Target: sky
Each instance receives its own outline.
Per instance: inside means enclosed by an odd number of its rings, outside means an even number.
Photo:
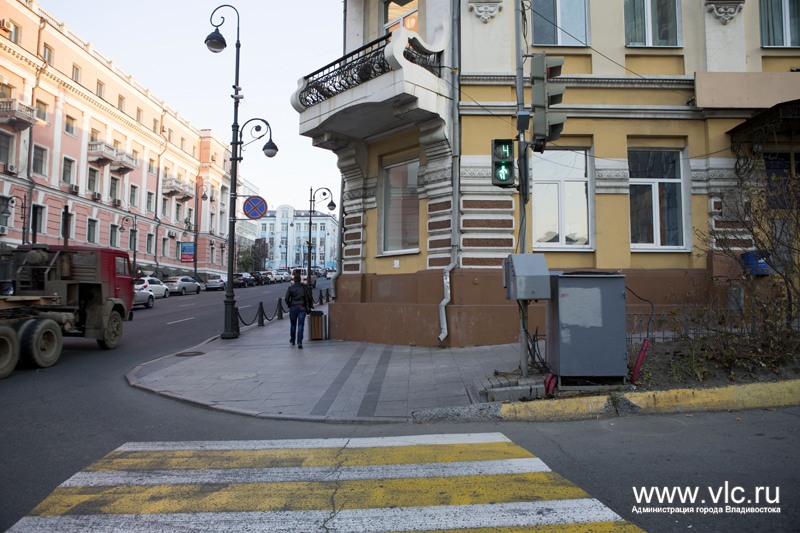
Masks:
[[[232,135],[236,26],[236,12],[224,6],[213,16],[216,24],[223,15],[226,21],[218,28],[227,41],[227,49],[216,54],[209,51],[203,41],[214,30],[209,18],[215,8],[224,4],[234,5],[240,14],[240,84],[244,98],[239,105],[239,125],[252,118],[263,118],[270,124],[279,152],[274,158],[266,158],[261,151],[264,140],[255,142],[244,149],[239,175],[256,186],[271,210],[284,203],[302,210],[308,209],[310,189],[329,188],[339,206],[340,176],[335,157],[330,151],[313,147],[310,138],[299,135],[299,114],[291,107],[290,100],[299,79],[342,56],[342,0],[304,0],[298,3],[275,0],[148,0],[99,2],[95,0],[38,0],[39,5],[99,52],[196,127],[211,130],[229,144]],[[326,212],[327,199],[314,207]],[[249,139],[245,131],[244,144]]]

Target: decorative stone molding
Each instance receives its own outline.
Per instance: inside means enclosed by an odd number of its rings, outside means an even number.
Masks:
[[[498,12],[503,9],[502,0],[470,0],[469,7],[469,11],[473,11],[478,18],[485,24],[495,17]]]
[[[745,0],[706,0],[705,3],[706,11],[711,13],[719,20],[721,24],[726,25],[743,9]]]

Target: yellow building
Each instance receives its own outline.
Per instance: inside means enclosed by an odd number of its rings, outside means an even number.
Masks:
[[[209,272],[224,273],[227,264],[225,253],[230,185],[229,163],[230,153],[226,142],[209,130],[198,129],[98,51],[32,1],[0,0],[0,229],[0,247],[13,247],[22,243],[60,243],[66,234],[71,242],[129,249],[139,270],[164,275],[197,271],[200,277]],[[181,245],[192,245],[197,254],[188,261]]]
[[[724,225],[718,203],[735,184],[740,162],[757,160],[762,152],[780,153],[794,178],[792,133],[798,124],[800,49],[800,25],[789,1],[573,0],[345,0],[345,56],[303,78],[291,102],[299,114],[300,131],[319,147],[336,153],[343,180],[342,274],[336,279],[336,302],[331,307],[331,332],[335,338],[403,344],[459,346],[511,342],[519,333],[516,305],[506,300],[501,278],[503,258],[512,253],[545,253],[549,269],[623,272],[629,288],[664,309],[709,298],[720,279],[734,274],[703,235]],[[564,57],[561,81],[567,89],[559,109],[569,117],[560,138],[530,157],[530,203],[522,202],[516,189],[491,186],[491,139],[517,139],[520,94],[530,112],[530,54]],[[543,326],[542,303],[532,306],[531,325]],[[524,52],[523,86],[517,83],[519,51]],[[629,310],[645,304],[630,297]],[[738,243],[744,251],[753,243],[745,239]]]

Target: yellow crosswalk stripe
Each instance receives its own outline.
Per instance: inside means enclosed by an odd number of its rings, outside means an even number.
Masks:
[[[497,433],[356,439],[172,443],[131,443],[116,450],[66,481],[9,531],[16,533],[46,531],[128,531],[146,533],[177,530],[293,532],[316,531],[400,532],[405,531],[459,531],[515,533],[525,531],[565,532],[570,531],[631,532],[640,530],[558,474],[527,451]]]

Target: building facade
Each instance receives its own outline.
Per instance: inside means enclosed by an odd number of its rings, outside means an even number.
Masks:
[[[0,246],[11,247],[24,243],[59,243],[66,238],[77,244],[92,244],[128,249],[139,271],[164,276],[180,273],[204,275],[225,272],[230,190],[229,145],[210,130],[197,128],[86,42],[32,1],[1,0],[0,50]],[[256,232],[253,227],[243,238],[253,240]]]
[[[326,214],[318,211],[296,210],[291,206],[284,204],[268,212],[266,217],[260,219],[260,237],[266,240],[268,251],[268,257],[265,268],[272,269],[290,269],[295,266],[304,266],[308,264],[309,226],[311,238],[311,266],[324,269],[336,267],[339,229],[339,222],[333,214]]]
[[[502,261],[510,253],[545,253],[549,269],[624,272],[627,286],[662,310],[706,300],[736,274],[702,235],[726,222],[717,206],[735,184],[743,162],[758,161],[766,144],[783,158],[784,170],[794,179],[796,108],[800,93],[800,23],[790,1],[775,0],[611,0],[600,2],[577,0],[380,0],[346,0],[344,57],[303,78],[291,101],[299,114],[300,133],[337,155],[343,178],[342,258],[335,305],[330,306],[332,336],[363,341],[457,346],[512,342],[520,332],[517,305],[506,300],[502,284]],[[525,202],[516,189],[491,186],[491,139],[518,139],[518,111],[531,108],[530,53],[564,57],[561,81],[567,88],[559,110],[568,116],[561,138],[530,157],[530,202]],[[544,331],[543,303],[531,305],[531,327]],[[517,82],[519,49],[524,50],[522,85]],[[629,296],[628,309],[649,305]],[[752,242],[743,238],[738,244],[745,251]]]

